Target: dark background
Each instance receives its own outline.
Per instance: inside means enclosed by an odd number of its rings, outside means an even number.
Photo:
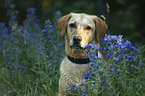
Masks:
[[[43,26],[44,22],[44,20],[48,19],[52,20],[52,16],[53,17],[55,12],[59,10],[61,11],[62,15],[62,16],[70,13],[71,12],[79,12],[91,14],[96,15],[100,17],[100,15],[104,15],[106,17],[106,21],[109,27],[108,26],[109,30],[108,32],[112,35],[113,34],[120,35],[124,35],[124,38],[133,42],[137,44],[145,44],[145,19],[145,0],[14,0],[15,8],[19,11],[18,18],[21,26],[22,24],[23,26],[23,22],[26,18],[27,11],[26,13],[27,8],[33,7],[36,8],[36,16],[37,14],[41,21],[41,25]],[[8,25],[9,18],[7,16],[7,9],[6,9],[4,4],[4,0],[1,0],[0,3],[0,23],[3,22],[4,22]]]

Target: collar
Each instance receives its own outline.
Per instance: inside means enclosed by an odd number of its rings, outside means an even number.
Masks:
[[[76,59],[72,57],[71,58],[68,54],[67,57],[71,62],[78,64],[86,64],[90,62],[90,59],[89,58],[83,59]]]

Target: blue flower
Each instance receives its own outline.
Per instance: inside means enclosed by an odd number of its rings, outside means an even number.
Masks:
[[[126,61],[130,61],[129,60],[126,56],[125,59]]]
[[[76,83],[73,83],[70,88],[71,88],[76,85],[74,84]]]
[[[119,58],[118,57],[114,57],[114,61],[119,61]]]
[[[109,47],[104,47],[104,50],[107,50],[108,48]]]
[[[92,65],[95,63],[91,62],[88,64]]]
[[[85,96],[86,94],[87,93],[82,93],[82,96]]]
[[[101,68],[101,66],[97,65],[95,66],[98,67],[100,70]]]
[[[92,75],[97,75],[97,73],[92,72]]]
[[[113,52],[113,54],[116,54],[118,52]]]
[[[107,75],[109,74],[105,74],[105,77],[109,76]]]
[[[136,53],[131,51],[130,54],[134,54]]]
[[[107,43],[111,45],[113,43],[111,41]]]
[[[124,45],[126,45],[124,46],[131,45],[133,44],[129,41],[127,39],[125,43],[124,41]]]
[[[126,67],[124,68],[128,70],[128,67]]]
[[[54,55],[50,55],[51,59],[53,56]]]
[[[35,13],[36,8],[35,10],[35,8],[29,8],[28,7],[27,12],[31,13]]]
[[[10,57],[10,54],[6,55],[9,57]]]
[[[118,72],[116,71],[118,70],[114,70],[114,73]]]
[[[113,71],[113,68],[109,69],[112,71]]]
[[[7,68],[10,68],[9,64],[8,66],[7,64]]]
[[[37,42],[36,46],[40,45],[38,44]]]
[[[121,43],[119,43],[119,44],[122,49],[126,47]]]
[[[61,47],[63,46],[63,43],[59,43],[58,46]]]
[[[52,51],[54,48],[55,47],[51,47]]]
[[[94,62],[97,61],[93,58],[90,58],[89,56],[89,58],[91,62],[94,61]]]
[[[12,59],[15,60],[15,58]]]
[[[24,69],[25,68],[22,64],[21,67],[22,68]]]
[[[92,85],[95,87],[96,87],[96,85]]]
[[[84,88],[83,92],[87,92],[86,88],[85,90]]]
[[[112,43],[111,48],[114,48],[113,44]]]
[[[42,54],[44,52],[39,52],[39,54]]]
[[[77,90],[81,90],[79,88],[75,87],[74,90],[76,91]]]
[[[50,27],[52,28],[54,26],[50,25],[46,25],[45,28]]]
[[[112,54],[110,53],[108,53],[107,56],[107,58],[112,58]]]
[[[24,72],[24,74],[28,72],[26,70],[22,71]]]
[[[83,79],[89,79],[89,76],[84,74],[83,75]]]
[[[12,38],[11,37],[11,41],[14,41],[16,39]]]
[[[17,64],[17,68],[20,68],[19,64],[18,66]]]
[[[92,78],[92,75],[89,75],[89,78]]]

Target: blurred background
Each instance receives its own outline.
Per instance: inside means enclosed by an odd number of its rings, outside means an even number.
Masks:
[[[145,13],[144,9],[145,9],[144,3],[145,5],[145,0],[13,0],[15,5],[16,10],[18,10],[19,11],[18,18],[20,25],[23,25],[23,21],[26,19],[27,11],[28,8],[32,7],[36,8],[36,14],[41,21],[42,28],[45,20],[48,19],[52,20],[52,17],[54,17],[54,13],[59,10],[62,14],[62,16],[70,13],[71,12],[79,12],[96,15],[99,17],[103,14],[106,18],[106,22],[108,25],[109,31],[107,31],[111,34],[120,35],[124,35],[124,37],[134,43],[139,44],[145,44],[145,22],[144,16],[145,18]],[[9,20],[7,16],[7,9],[6,9],[4,4],[4,0],[1,0],[0,3],[0,14],[1,12],[0,18],[0,22],[3,22],[8,23]]]

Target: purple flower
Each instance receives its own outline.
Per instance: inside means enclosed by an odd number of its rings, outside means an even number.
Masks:
[[[87,93],[82,93],[82,96],[85,96],[86,94]]]
[[[131,65],[131,67],[134,67],[134,65]]]
[[[84,88],[83,92],[87,92],[86,88],[85,90]]]
[[[118,70],[114,70],[114,73],[118,72],[116,71]]]
[[[61,47],[63,46],[63,43],[59,43],[58,46]]]
[[[79,88],[75,87],[74,90],[76,91],[77,90],[81,90]]]
[[[28,72],[26,70],[22,71],[24,72],[24,74]]]
[[[6,55],[9,57],[10,57],[10,54]]]
[[[88,64],[92,65],[95,63],[91,62]]]
[[[129,41],[127,39],[125,43],[124,41],[124,45],[126,45],[124,46],[131,45],[133,44]]]
[[[74,84],[76,83],[73,83],[70,88],[71,88],[76,85]]]
[[[39,54],[42,54],[44,52],[39,52]]]
[[[112,58],[112,54],[110,53],[108,53],[107,56],[107,58]]]
[[[30,12],[35,13],[35,10],[37,9],[33,8],[29,8],[28,7],[27,12],[32,13]]]
[[[15,58],[12,59],[15,60]]]
[[[128,67],[126,67],[124,68],[128,70]]]
[[[83,74],[83,79],[89,79],[89,76],[85,74]]]
[[[17,64],[17,68],[20,68],[19,64],[18,66]]]
[[[25,68],[22,64],[21,67],[22,68],[24,69]]]

